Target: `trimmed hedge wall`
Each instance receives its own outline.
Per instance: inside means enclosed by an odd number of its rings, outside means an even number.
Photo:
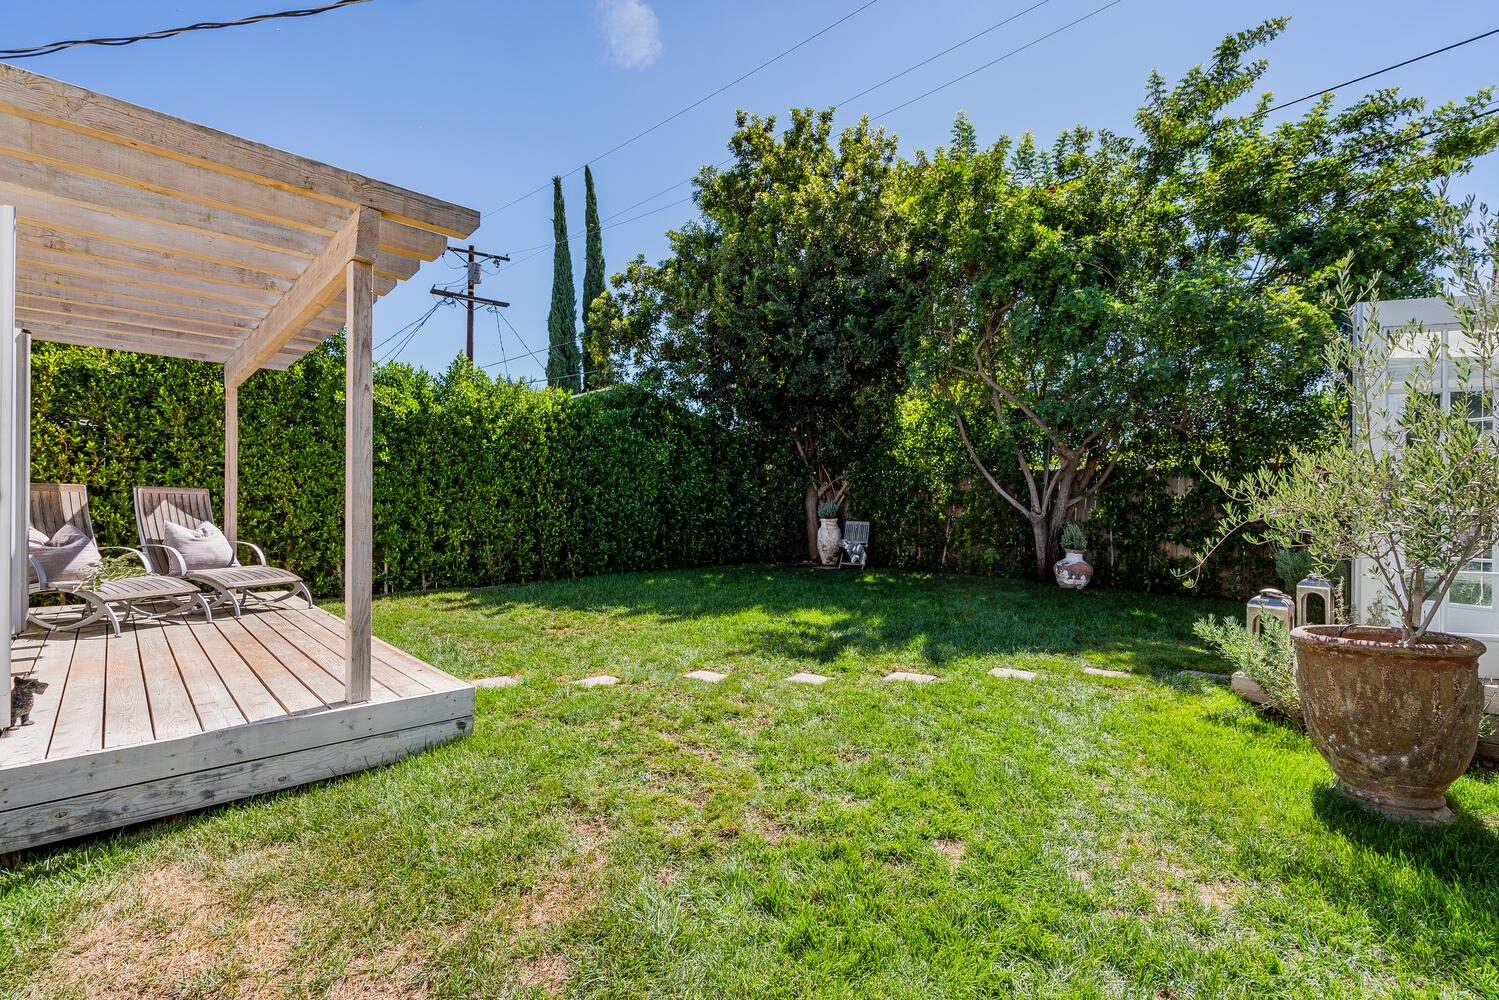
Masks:
[[[375,379],[375,581],[379,591],[479,585],[568,575],[805,558],[801,470],[751,431],[729,429],[629,385],[578,396],[506,383],[459,360],[440,376],[399,364],[379,367]],[[88,483],[96,528],[106,543],[136,543],[130,488],[134,484],[207,486],[222,509],[222,386],[219,368],[202,363],[40,343],[34,351],[33,479]],[[285,373],[258,373],[241,388],[241,536],[264,546],[269,557],[300,572],[319,597],[341,593],[343,477],[343,353],[334,339]],[[869,455],[851,470],[850,515],[873,522],[872,564],[1023,577],[1032,561],[1028,526],[975,475],[941,412],[907,395]],[[1178,497],[1168,470],[1129,467],[1116,476],[1087,523],[1099,584],[1177,591],[1181,552],[1210,532],[1215,504],[1198,489]],[[1235,596],[1276,580],[1265,552],[1242,545],[1219,556],[1202,592]]]
[[[377,591],[476,585],[563,575],[768,560],[782,557],[800,539],[800,490],[793,471],[769,461],[750,435],[734,433],[639,390],[623,386],[577,398],[498,381],[460,361],[439,377],[400,364],[376,370],[374,554]],[[219,368],[202,363],[40,343],[34,353],[33,479],[89,484],[95,528],[106,543],[136,544],[130,489],[135,484],[207,486],[222,509],[223,397]],[[333,340],[285,373],[258,373],[240,389],[241,536],[264,546],[269,557],[303,574],[316,595],[341,593],[343,474],[343,345]]]

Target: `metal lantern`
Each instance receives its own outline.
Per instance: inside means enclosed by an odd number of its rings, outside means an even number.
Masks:
[[[1274,588],[1264,588],[1246,603],[1246,627],[1251,634],[1258,634],[1262,629],[1262,623],[1265,618],[1278,619],[1288,632],[1294,626],[1295,606],[1292,596]]]
[[[1334,624],[1334,587],[1330,580],[1315,575],[1311,575],[1299,582],[1296,588],[1296,619],[1303,625],[1313,623],[1309,611],[1308,598],[1315,596],[1320,597],[1322,602],[1322,624]]]

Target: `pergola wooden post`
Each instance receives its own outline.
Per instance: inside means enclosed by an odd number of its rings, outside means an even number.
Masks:
[[[226,378],[224,387],[225,415],[224,467],[223,490],[224,532],[231,543],[238,539],[238,459],[239,439],[238,416],[238,387]]]
[[[346,342],[345,523],[344,581],[346,634],[345,681],[346,701],[355,703],[369,700],[372,653],[372,555],[373,397],[372,372],[374,261],[378,252],[381,212],[359,206],[264,319],[225,362],[226,422],[225,461],[225,508],[237,512],[237,390],[242,381],[275,355],[312,320],[340,298],[344,299]]]

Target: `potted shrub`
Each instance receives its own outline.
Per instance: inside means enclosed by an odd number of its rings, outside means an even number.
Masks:
[[[817,534],[817,544],[819,556],[823,565],[834,565],[837,559],[842,535],[842,531],[838,520],[839,508],[838,502],[833,500],[825,500],[818,503],[817,512],[820,524]]]
[[[1065,555],[1063,559],[1054,564],[1054,572],[1059,586],[1069,589],[1081,589],[1087,586],[1093,573],[1093,566],[1086,561],[1085,554],[1087,543],[1086,535],[1080,525],[1074,522],[1069,522],[1062,531],[1061,542]]]
[[[1391,623],[1303,626],[1292,630],[1297,680],[1308,732],[1336,774],[1339,788],[1366,806],[1393,817],[1423,823],[1451,822],[1445,790],[1471,763],[1478,737],[1483,697],[1476,664],[1485,647],[1473,639],[1432,631],[1433,616],[1470,561],[1490,553],[1499,539],[1499,445],[1492,431],[1443,405],[1436,378],[1445,364],[1453,381],[1492,401],[1499,322],[1484,255],[1459,238],[1449,244],[1465,296],[1448,298],[1461,324],[1463,352],[1447,352],[1444,337],[1415,329],[1380,335],[1372,283],[1361,297],[1370,305],[1361,325],[1350,308],[1350,336],[1333,337],[1327,349],[1327,366],[1345,392],[1351,418],[1343,434],[1331,443],[1294,451],[1280,468],[1264,468],[1235,484],[1215,479],[1229,497],[1230,511],[1201,561],[1232,532],[1249,525],[1256,540],[1305,549],[1322,565],[1363,559],[1382,586],[1393,614]],[[1485,217],[1479,228],[1490,255],[1494,249],[1493,226]],[[1398,350],[1408,373],[1398,381],[1390,363]],[[1351,301],[1346,276],[1338,283],[1343,303]]]

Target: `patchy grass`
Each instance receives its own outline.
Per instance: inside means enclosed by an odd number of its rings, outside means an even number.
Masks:
[[[998,580],[744,568],[600,578],[380,600],[375,617],[379,634],[459,676],[520,675],[518,687],[479,691],[479,722],[469,738],[383,769],[41,854],[0,877],[0,994],[18,997],[683,997],[1473,997],[1499,995],[1499,788],[1492,776],[1468,775],[1453,787],[1462,820],[1449,830],[1404,829],[1362,813],[1329,793],[1330,772],[1303,737],[1260,717],[1209,680],[1176,677],[1178,668],[1225,669],[1190,637],[1191,619],[1226,605],[1110,592],[1071,593]],[[585,690],[559,682],[605,672],[621,685]],[[880,681],[896,669],[938,675],[930,685]],[[987,676],[995,665],[1040,672],[1034,681]],[[831,677],[822,687],[784,682],[802,669]],[[680,678],[694,668],[730,674],[717,685]],[[1128,671],[1124,679],[1083,674],[1090,667]]]

